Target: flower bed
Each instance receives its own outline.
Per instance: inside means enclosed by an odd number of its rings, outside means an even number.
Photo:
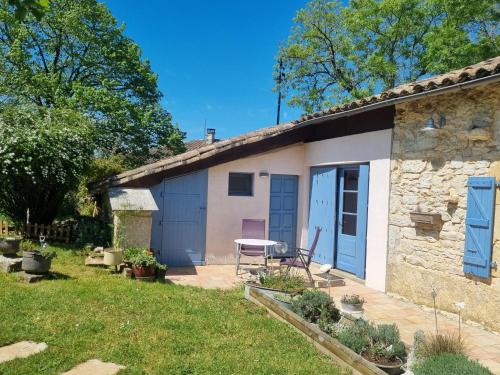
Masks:
[[[247,298],[258,304],[262,305],[288,323],[312,339],[316,345],[321,347],[322,350],[336,361],[364,375],[385,375],[386,373],[370,362],[320,329],[317,325],[311,323],[292,311],[283,307],[279,302],[255,288],[248,288]],[[313,311],[311,316],[317,316]],[[316,321],[321,322],[320,317]]]

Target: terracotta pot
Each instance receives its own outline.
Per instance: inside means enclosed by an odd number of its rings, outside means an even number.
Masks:
[[[155,276],[155,268],[153,267],[149,267],[133,266],[132,268],[132,272],[135,277],[148,277]]]

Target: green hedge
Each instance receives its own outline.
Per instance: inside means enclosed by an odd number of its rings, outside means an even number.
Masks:
[[[476,361],[470,359],[463,355],[445,353],[440,355],[429,357],[424,360],[412,369],[415,375],[444,375],[442,374],[451,375],[493,375],[493,373]]]

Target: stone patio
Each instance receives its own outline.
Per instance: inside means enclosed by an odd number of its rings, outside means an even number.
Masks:
[[[344,286],[331,287],[330,292],[336,304],[340,307],[340,298],[345,294],[358,294],[366,300],[365,309],[365,318],[378,323],[396,323],[400,330],[402,338],[407,344],[412,344],[414,332],[419,329],[429,333],[435,333],[435,323],[434,314],[431,309],[425,308],[369,288],[358,281],[346,277]],[[240,284],[250,276],[248,272],[243,272],[236,277],[234,265],[211,265],[180,268],[170,268],[166,275],[167,282],[182,285],[187,285],[206,288],[215,288],[226,289],[234,287]],[[480,327],[462,322],[462,335],[465,339],[466,346],[468,355],[478,360],[496,374],[500,374],[500,335],[480,328]],[[442,332],[458,332],[458,318],[452,320],[449,313],[445,315],[440,313],[438,317],[438,329]],[[319,273],[319,266],[313,265],[312,270],[313,275]],[[251,267],[243,266],[243,270]],[[323,288],[327,293],[329,288]],[[317,277],[317,281],[323,280]]]

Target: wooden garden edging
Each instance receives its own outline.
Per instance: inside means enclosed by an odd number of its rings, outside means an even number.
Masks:
[[[273,299],[254,288],[250,288],[249,292],[245,297],[255,303],[263,306],[309,338],[332,358],[341,364],[348,366],[356,372],[365,375],[387,375],[386,373],[373,364],[322,331],[316,326],[306,321],[298,315],[291,311],[282,307]]]
[[[63,224],[59,223],[48,225],[41,225],[28,223],[23,225],[21,228],[17,228],[9,222],[5,220],[0,220],[0,236],[16,236],[21,235],[27,238],[38,240],[40,235],[44,235],[48,241],[69,243],[71,234],[71,224]]]

